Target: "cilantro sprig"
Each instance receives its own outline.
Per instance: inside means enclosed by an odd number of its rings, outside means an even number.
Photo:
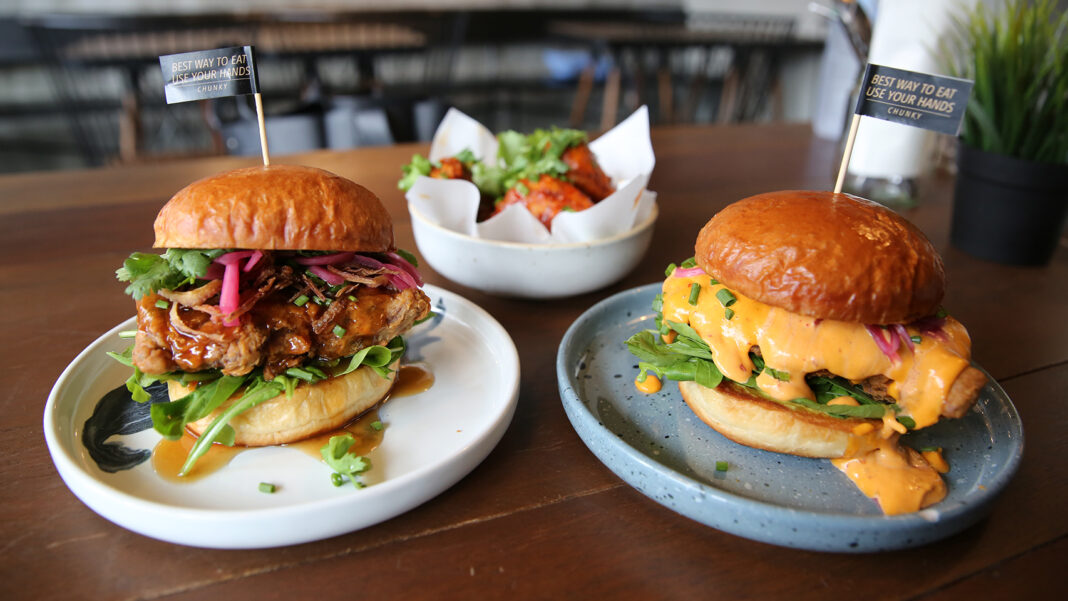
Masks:
[[[347,477],[356,488],[363,488],[364,485],[358,476],[370,469],[370,461],[365,457],[349,451],[355,443],[354,437],[350,433],[331,437],[328,443],[320,449],[320,453],[325,463],[333,470],[332,481],[337,485],[341,484],[342,478]]]
[[[116,271],[116,276],[119,281],[130,282],[125,291],[137,300],[160,289],[174,289],[184,284],[193,282],[204,277],[212,260],[225,253],[226,249],[179,249],[173,248],[165,251],[162,255],[138,252],[132,253],[124,262],[123,266]]]

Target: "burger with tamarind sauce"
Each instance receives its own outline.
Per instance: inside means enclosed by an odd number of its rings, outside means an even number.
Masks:
[[[159,380],[167,383],[171,401],[152,405],[154,428],[168,438],[179,438],[187,429],[198,438],[182,470],[183,474],[213,442],[247,446],[285,444],[337,429],[382,400],[390,392],[404,348],[403,334],[430,312],[413,256],[395,248],[391,218],[379,199],[365,187],[326,171],[303,166],[273,165],[233,170],[192,183],[169,200],[155,219],[155,247],[167,249],[162,254],[133,253],[117,273],[137,303],[137,329],[133,346],[117,358],[135,368],[127,385],[136,401],[148,401],[144,388]]]

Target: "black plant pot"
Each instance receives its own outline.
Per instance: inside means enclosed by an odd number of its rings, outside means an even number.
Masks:
[[[975,149],[960,143],[958,153],[958,171],[955,192],[951,236],[953,245],[977,257],[1001,263],[1019,265],[1043,265],[1049,262],[1063,231],[1068,211],[1068,164],[1043,163],[1024,160]]]

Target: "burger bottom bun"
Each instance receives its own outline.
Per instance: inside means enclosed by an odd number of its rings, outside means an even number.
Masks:
[[[235,444],[242,446],[265,446],[294,442],[339,428],[372,407],[388,395],[396,378],[398,363],[390,365],[391,372],[386,379],[369,367],[362,367],[344,376],[329,379],[311,385],[303,384],[296,388],[292,396],[287,397],[285,393],[263,402],[233,417],[229,423],[235,430]],[[201,435],[218,415],[240,396],[240,392],[209,415],[188,425],[188,429],[197,436]],[[173,381],[168,381],[170,399],[179,399],[193,390]]]
[[[816,458],[834,458],[856,455],[859,451],[876,446],[881,420],[851,418],[847,419],[832,417],[803,409],[795,410],[779,403],[750,393],[747,388],[725,380],[713,390],[690,381],[679,382],[680,392],[690,408],[702,421],[728,438],[740,444],[769,451]],[[873,432],[858,435],[853,431],[855,427],[866,422],[874,425]]]

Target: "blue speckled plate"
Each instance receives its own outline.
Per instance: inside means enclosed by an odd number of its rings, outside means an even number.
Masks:
[[[645,395],[634,389],[637,361],[626,349],[624,341],[637,331],[654,327],[651,303],[661,284],[652,284],[614,295],[589,309],[566,332],[557,355],[558,381],[564,407],[580,438],[607,467],[636,489],[670,509],[717,529],[747,538],[783,546],[822,551],[867,552],[906,548],[924,544],[955,534],[982,518],[1018,467],[1024,445],[1020,417],[1002,388],[991,379],[971,412],[962,419],[945,421],[906,437],[911,447],[942,446],[953,469],[945,476],[949,493],[943,502],[916,513],[887,517],[828,461],[784,455],[748,448],[722,437],[691,413],[672,382],[657,394]],[[727,472],[715,471],[716,461],[728,461]]]

